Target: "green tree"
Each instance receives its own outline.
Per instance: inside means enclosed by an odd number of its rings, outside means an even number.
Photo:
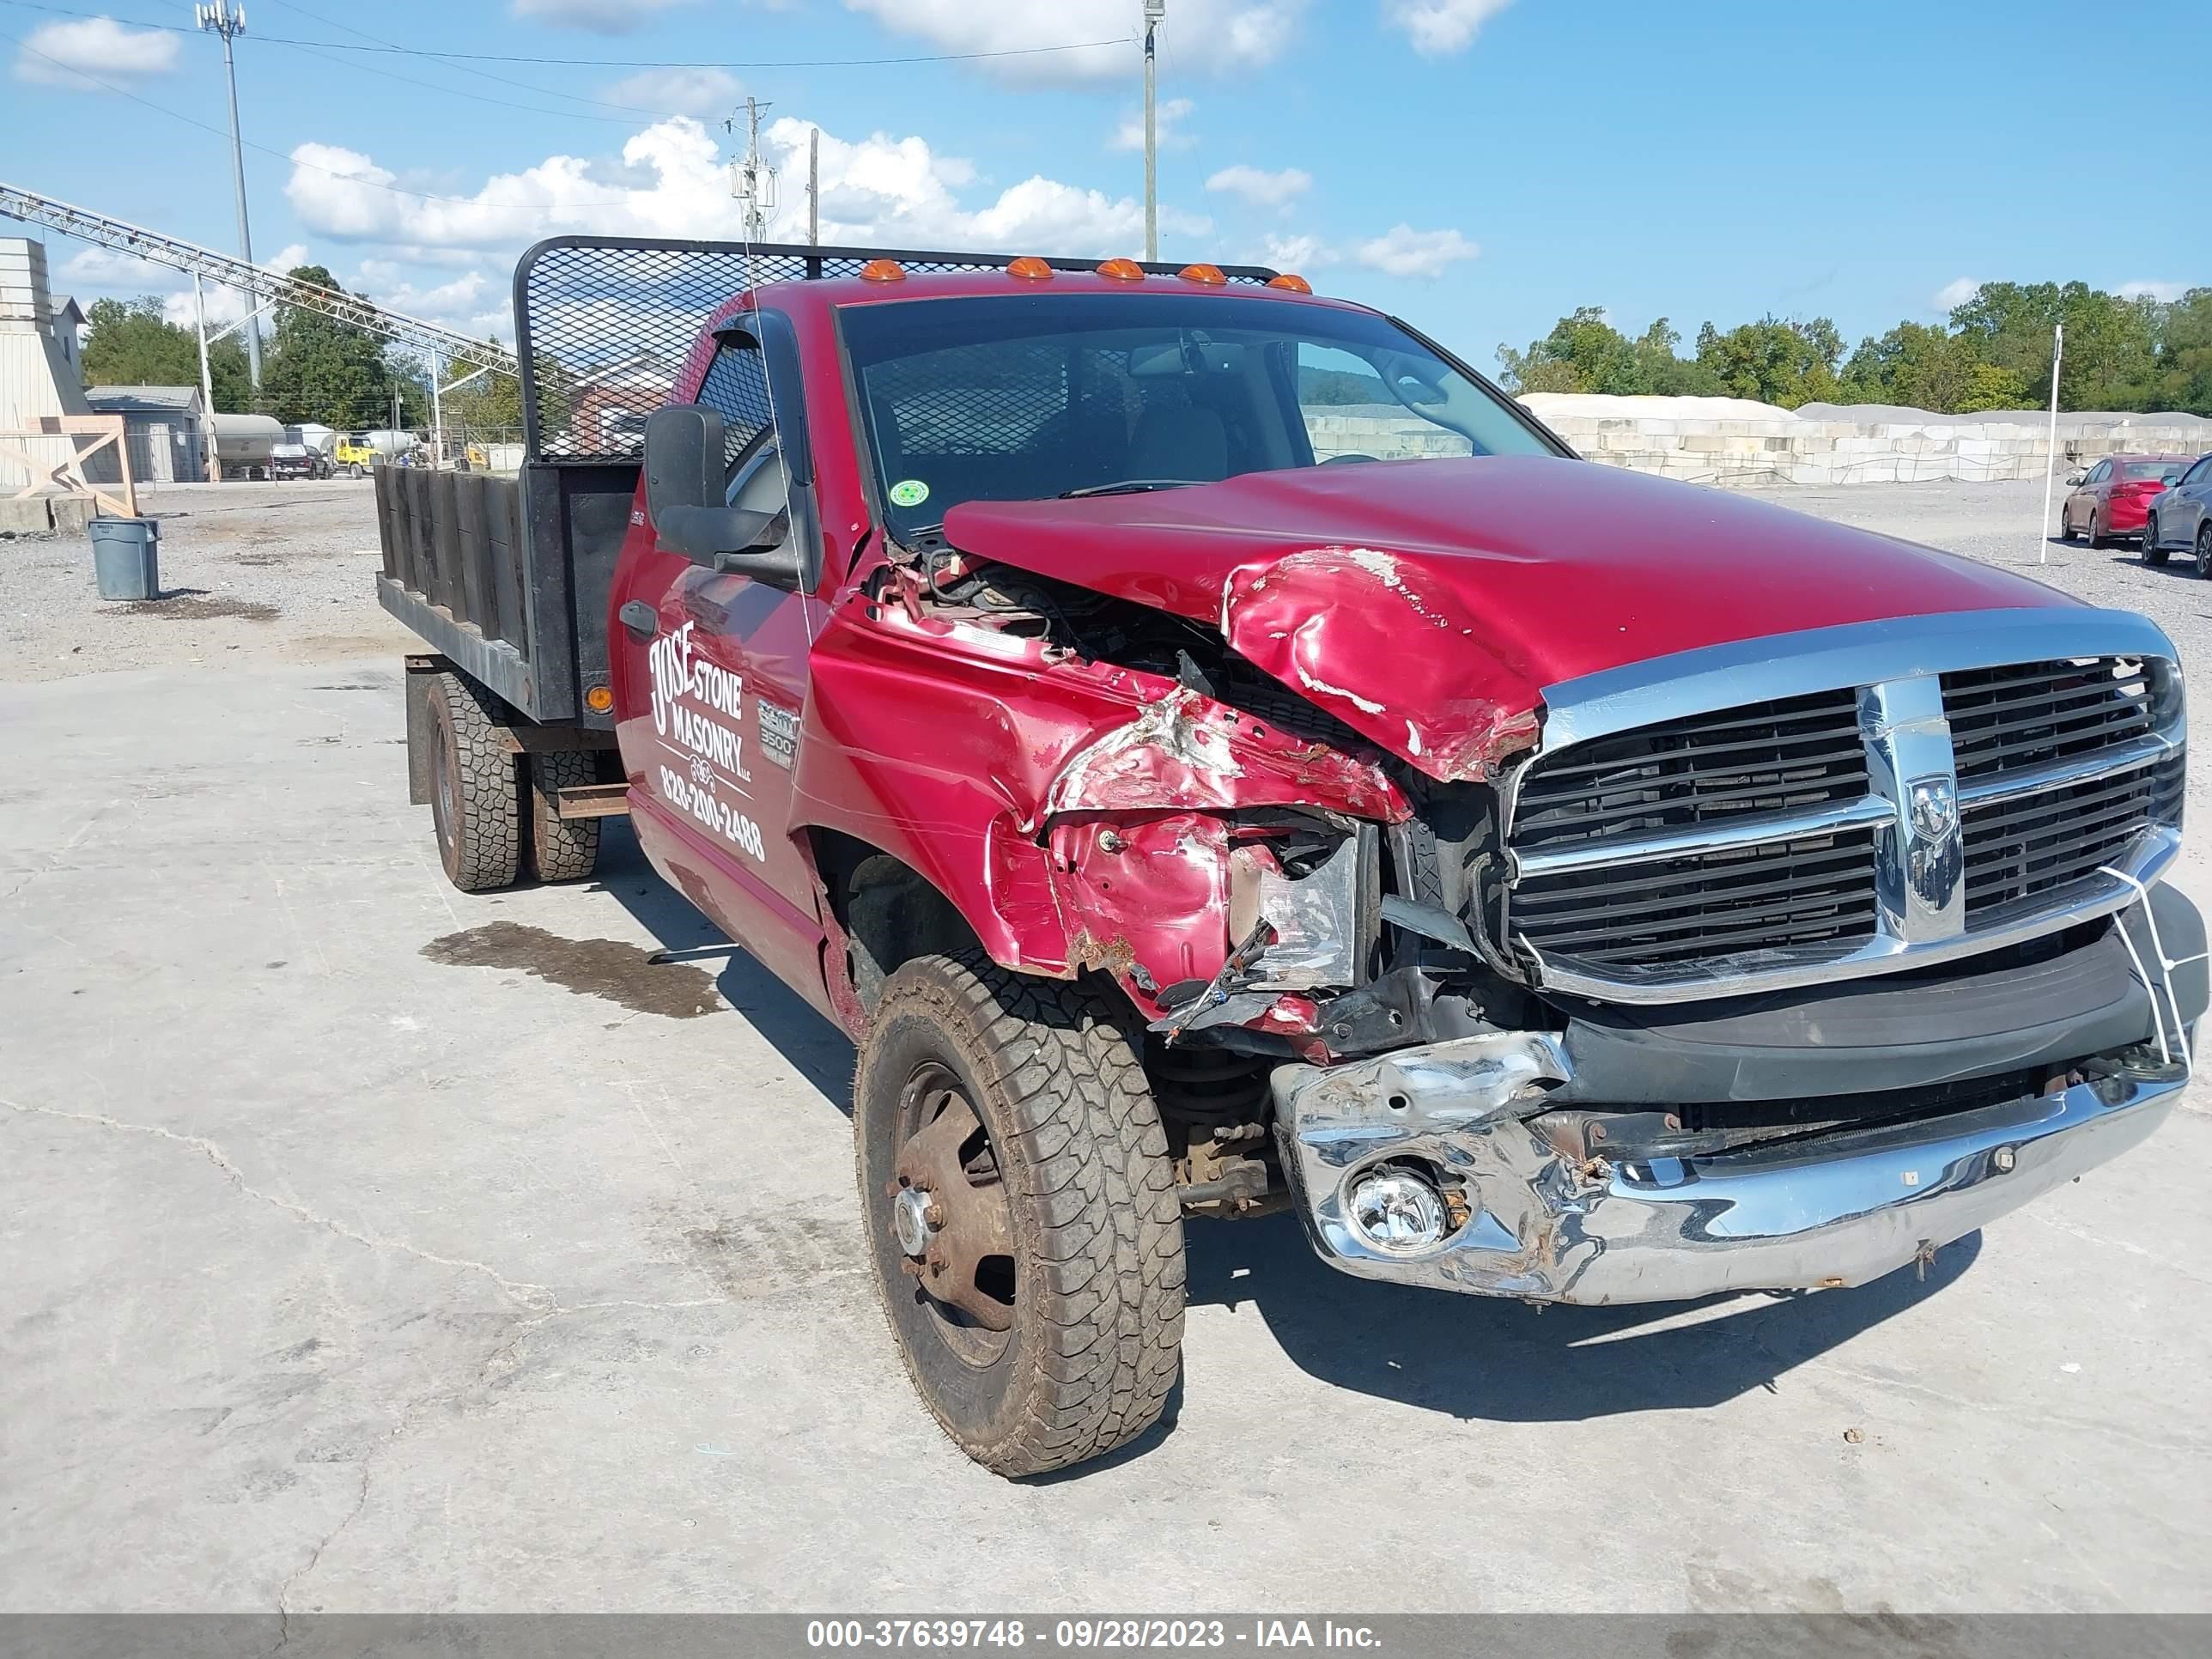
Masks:
[[[2191,289],[2162,310],[2148,408],[2157,410],[2177,410],[2212,416],[2212,287]]]
[[[1722,393],[1793,408],[1808,402],[1833,400],[1841,391],[1835,372],[1844,345],[1833,323],[1826,318],[1784,320],[1770,315],[1756,322],[1743,324],[1723,333],[1709,321],[1699,330],[1696,362],[1711,375]]]
[[[81,367],[86,386],[199,386],[200,377],[196,331],[167,321],[159,299],[149,295],[129,301],[110,298],[95,301],[87,315],[90,326],[81,352]],[[216,411],[236,412],[250,408],[250,379],[246,353],[234,333],[213,343],[209,350],[210,374]]]
[[[1602,307],[1583,307],[1558,322],[1549,334],[1521,353],[1502,344],[1497,352],[1504,383],[1513,391],[1676,395],[1711,390],[1707,376],[1674,355],[1680,335],[1662,317],[1633,342],[1610,324]]]
[[[401,423],[414,427],[426,421],[429,397],[420,364],[409,354],[387,349],[385,341],[372,332],[306,309],[280,306],[264,369],[264,409],[286,422],[318,422],[339,428],[384,428],[392,422],[394,389],[399,392]],[[293,269],[290,276],[341,292],[341,286],[325,267],[311,265]]]
[[[2030,391],[2032,403],[2049,398],[2053,327],[2063,321],[2065,335],[2059,397],[2062,409],[2140,410],[2154,400],[2159,309],[2155,305],[2130,301],[2076,282],[2062,284],[1989,283],[1950,314],[1954,333],[1976,361],[2010,373]]]

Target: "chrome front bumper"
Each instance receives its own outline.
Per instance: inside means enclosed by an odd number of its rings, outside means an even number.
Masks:
[[[1738,1290],[1833,1287],[1864,1283],[1910,1263],[2136,1144],[2162,1121],[2187,1079],[2180,1064],[2148,1064],[2064,1090],[1905,1127],[1837,1133],[1727,1155],[1615,1164],[1599,1158],[1572,1165],[1524,1119],[1567,1063],[1548,1034],[1504,1032],[1453,1040],[1330,1069],[1285,1065],[1273,1079],[1281,1159],[1318,1253],[1334,1267],[1360,1276],[1532,1300],[1594,1304],[1687,1299]],[[1348,1218],[1346,1192],[1361,1172],[1393,1161],[1425,1164],[1457,1181],[1470,1213],[1444,1242],[1419,1254],[1385,1252],[1358,1234]]]

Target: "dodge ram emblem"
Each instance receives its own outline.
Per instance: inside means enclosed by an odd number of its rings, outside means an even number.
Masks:
[[[1954,780],[1947,776],[1933,776],[1911,781],[1909,804],[1911,824],[1917,836],[1925,842],[1937,842],[1949,836],[1957,827],[1957,807]]]

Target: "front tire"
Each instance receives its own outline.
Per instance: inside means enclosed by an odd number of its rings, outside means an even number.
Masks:
[[[446,672],[436,676],[429,689],[432,815],[441,865],[448,879],[462,891],[475,892],[511,885],[520,874],[523,834],[515,757],[499,739],[497,711],[489,694],[460,674]]]
[[[2147,516],[2142,538],[2142,555],[2143,562],[2147,565],[2155,566],[2166,564],[2169,557],[2169,550],[2158,547],[2155,514]]]
[[[2087,536],[2087,545],[2092,550],[2102,549],[2106,544],[2106,538],[2099,520],[2096,512],[2093,509],[2088,520]]]
[[[2212,577],[2212,520],[2200,524],[2193,544],[2194,562],[2197,574],[2201,577]]]
[[[890,975],[859,1059],[854,1092],[857,1167],[871,1261],[890,1328],[915,1387],[946,1434],[975,1462],[1006,1476],[1035,1475],[1097,1457],[1132,1441],[1159,1419],[1179,1370],[1185,1285],[1181,1209],[1164,1137],[1125,1010],[1089,987],[1014,975],[977,954],[911,960]]]

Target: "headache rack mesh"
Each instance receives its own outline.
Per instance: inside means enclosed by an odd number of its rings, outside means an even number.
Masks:
[[[769,283],[854,276],[870,259],[893,258],[913,275],[1002,270],[1012,255],[799,245],[574,236],[543,240],[525,252],[515,270],[514,305],[527,449],[532,459],[581,464],[633,462],[640,457],[645,417],[670,399],[684,360],[710,313],[738,293]],[[1231,283],[1263,284],[1276,273],[1261,266],[1223,266]],[[1097,259],[1054,257],[1046,262],[1057,270],[1094,270]],[[1173,275],[1180,264],[1146,264],[1149,274]]]

